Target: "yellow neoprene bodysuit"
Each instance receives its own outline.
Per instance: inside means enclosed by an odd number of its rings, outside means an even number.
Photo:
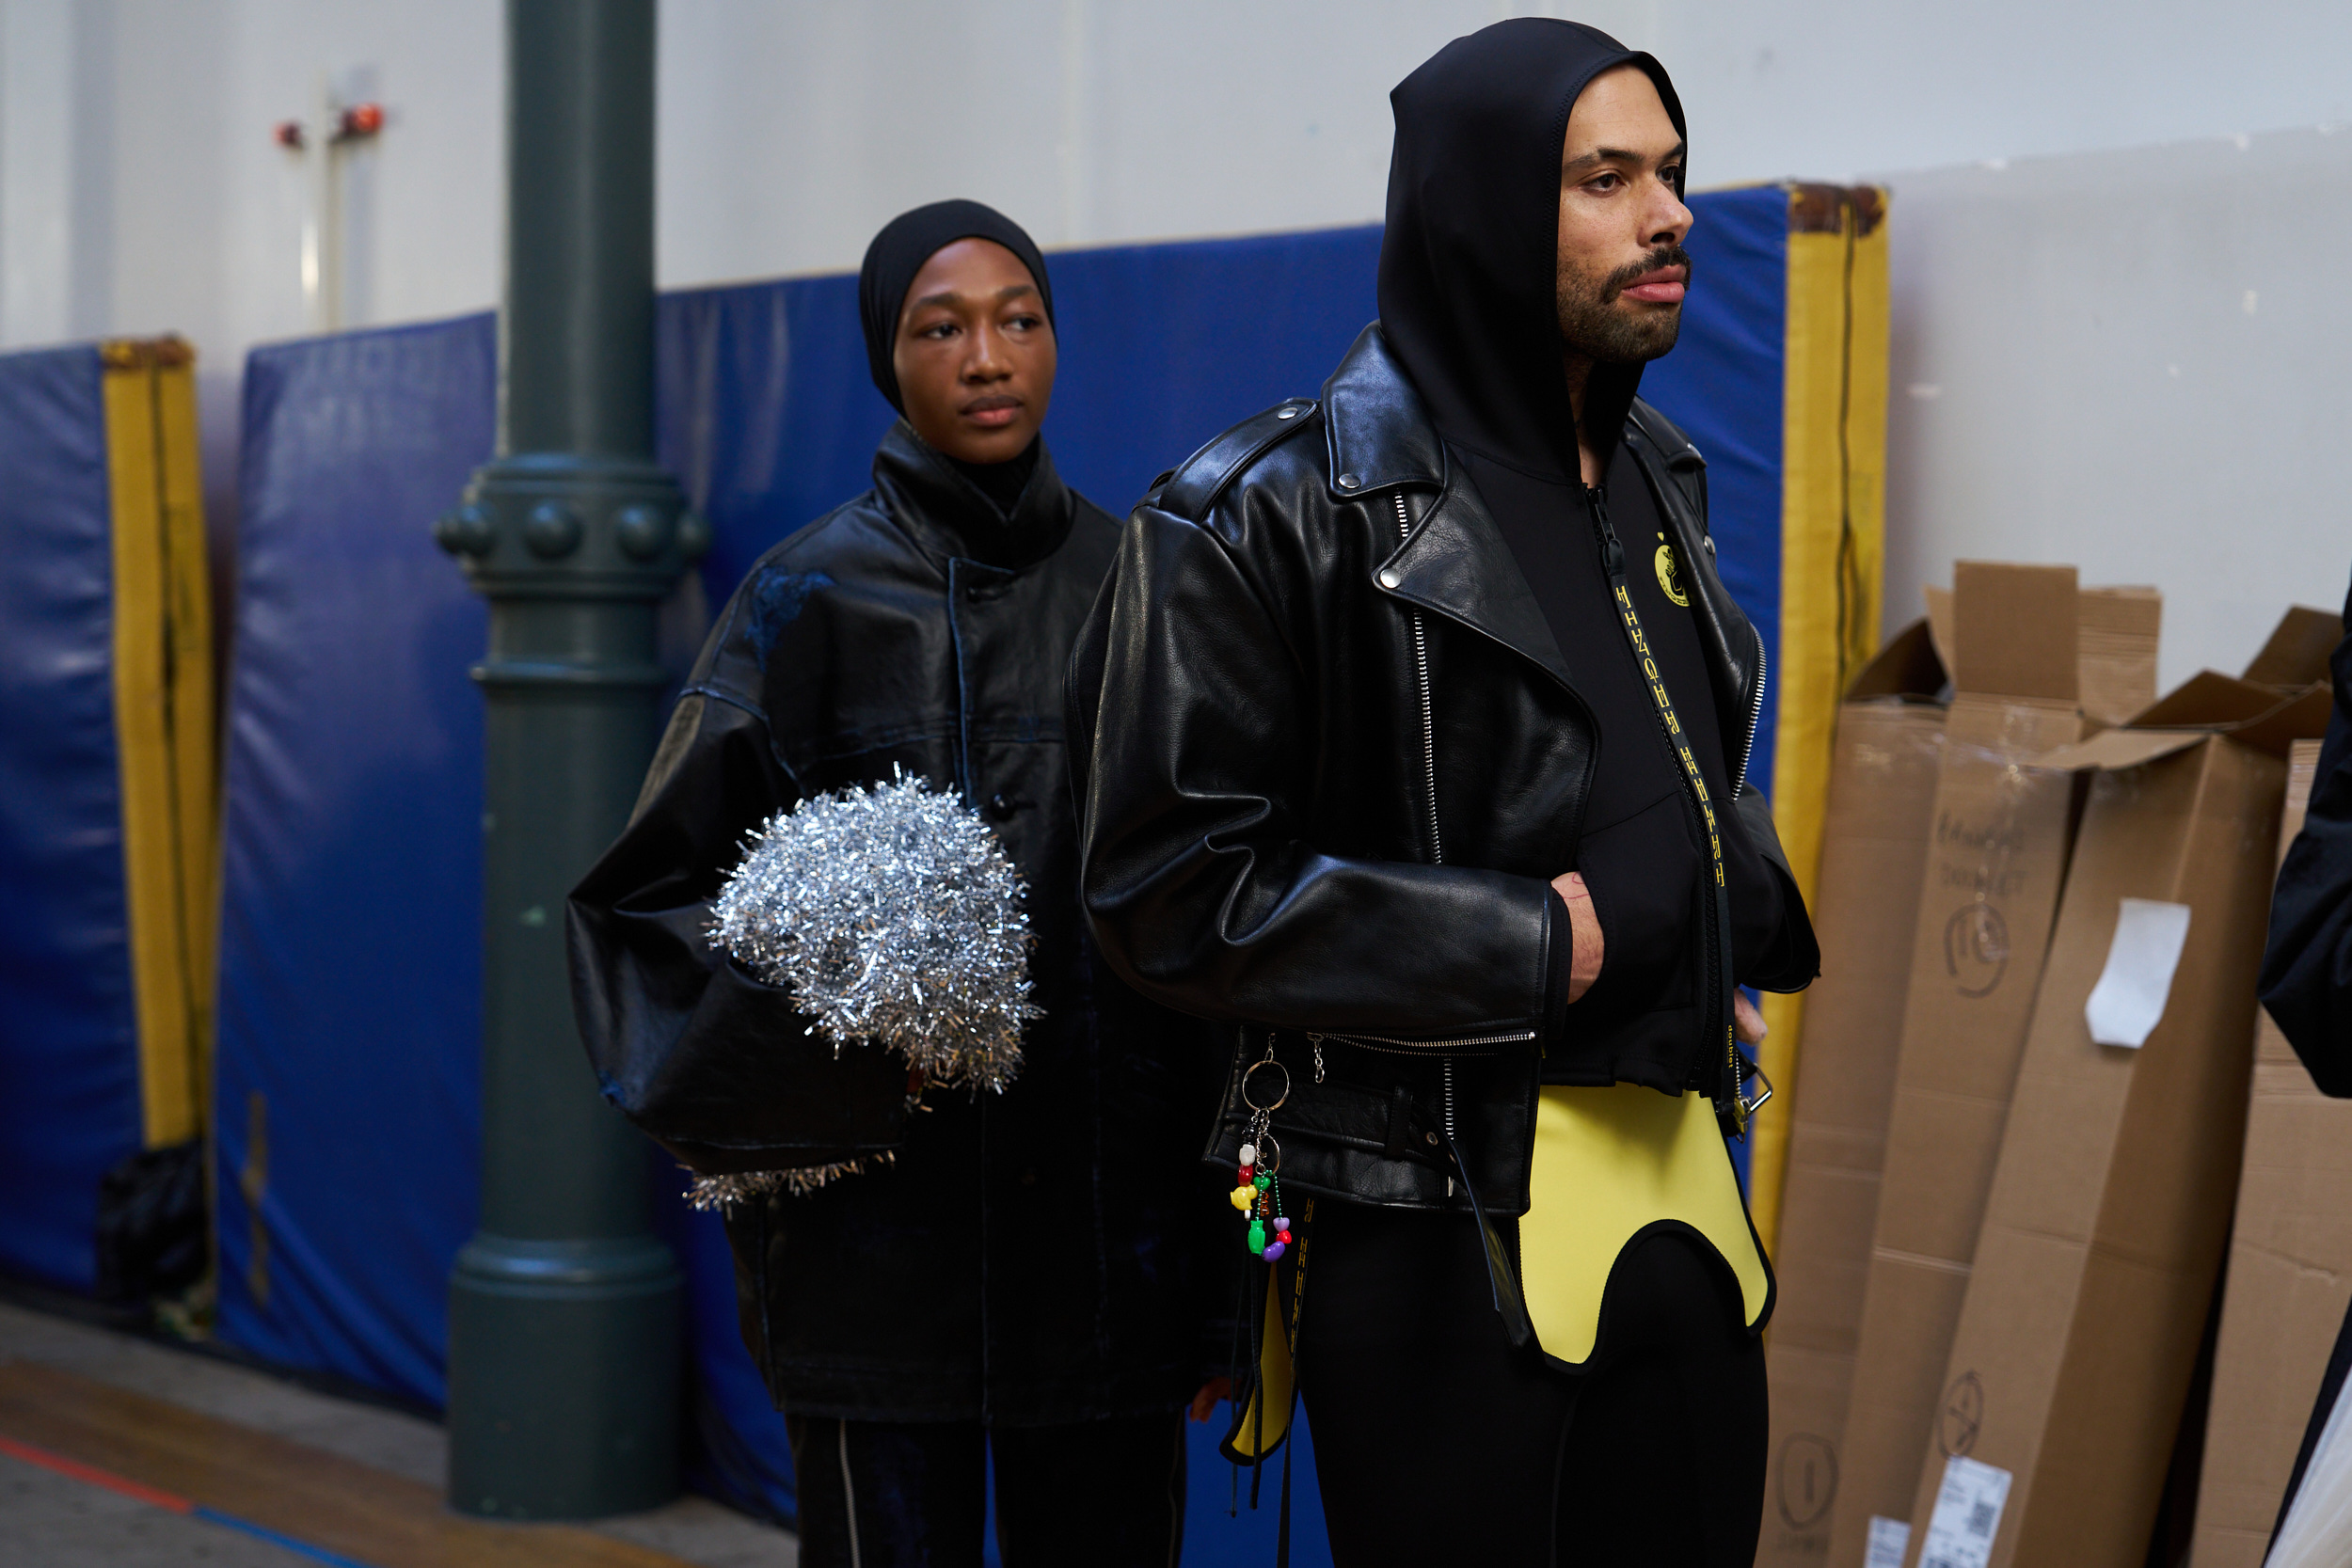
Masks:
[[[1769,1306],[1772,1279],[1750,1222],[1712,1103],[1697,1091],[1672,1098],[1633,1084],[1604,1087],[1547,1086],[1541,1089],[1530,1180],[1530,1212],[1518,1221],[1522,1292],[1540,1348],[1552,1360],[1581,1367],[1594,1353],[1607,1284],[1619,1256],[1637,1234],[1659,1222],[1679,1222],[1703,1238],[1729,1265],[1741,1289],[1744,1322],[1753,1328]],[[1243,1457],[1270,1450],[1287,1434],[1293,1381],[1284,1292],[1270,1289],[1266,1292],[1259,1393],[1243,1416],[1232,1445]],[[1311,1235],[1300,1267],[1311,1268]]]
[[[1730,1267],[1741,1289],[1745,1323],[1755,1326],[1769,1305],[1770,1275],[1752,1228],[1712,1104],[1705,1094],[1691,1091],[1676,1100],[1641,1085],[1619,1084],[1606,1087],[1546,1087],[1541,1090],[1530,1185],[1531,1211],[1519,1223],[1523,1294],[1541,1348],[1552,1359],[1577,1366],[1592,1356],[1607,1280],[1621,1252],[1639,1231],[1661,1221],[1681,1222],[1706,1240]]]

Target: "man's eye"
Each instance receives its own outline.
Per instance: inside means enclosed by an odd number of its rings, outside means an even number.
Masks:
[[[1613,189],[1622,182],[1620,177],[1613,172],[1598,176],[1588,182],[1587,188],[1598,191],[1605,191]]]
[[[944,340],[955,331],[954,324],[943,322],[934,324],[922,329],[919,335],[923,337],[937,340]]]

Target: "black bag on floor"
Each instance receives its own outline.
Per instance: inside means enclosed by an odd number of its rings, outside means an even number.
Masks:
[[[103,1300],[134,1303],[184,1289],[202,1276],[208,1256],[203,1144],[199,1139],[135,1153],[109,1170],[101,1180],[96,1230],[97,1292]]]

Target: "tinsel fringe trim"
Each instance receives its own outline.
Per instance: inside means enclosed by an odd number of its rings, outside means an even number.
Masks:
[[[715,1212],[779,1194],[803,1197],[836,1180],[896,1163],[894,1151],[885,1151],[853,1160],[789,1169],[696,1178],[685,1195],[695,1211]]]

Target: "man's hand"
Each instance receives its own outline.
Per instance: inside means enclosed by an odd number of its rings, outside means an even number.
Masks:
[[[1756,1007],[1751,1004],[1744,991],[1735,991],[1735,1035],[1740,1043],[1750,1046],[1760,1045],[1769,1029]]]
[[[1570,872],[1553,879],[1551,885],[1565,902],[1569,913],[1573,944],[1568,1002],[1574,1004],[1590,989],[1601,971],[1604,955],[1604,937],[1581,873]]]
[[[1231,1398],[1232,1386],[1231,1377],[1220,1376],[1208,1380],[1198,1392],[1189,1408],[1189,1419],[1195,1423],[1204,1423],[1210,1419],[1217,1403]]]

